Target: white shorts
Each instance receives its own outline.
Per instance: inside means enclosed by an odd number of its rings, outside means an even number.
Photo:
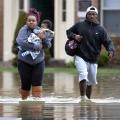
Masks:
[[[79,81],[84,80],[88,81],[87,82],[87,85],[93,85],[97,84],[96,75],[97,77],[97,69],[98,65],[96,64],[92,64],[83,60],[81,57],[77,56],[75,56],[75,65],[77,69],[77,70],[79,73]]]

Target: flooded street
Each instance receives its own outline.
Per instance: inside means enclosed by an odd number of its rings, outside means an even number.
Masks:
[[[42,100],[45,102],[37,103],[29,103],[19,102],[20,100],[19,93],[19,89],[20,83],[18,74],[14,73],[6,72],[2,73],[0,73],[0,120],[107,120],[120,120],[120,77],[98,77],[98,85],[93,88],[92,101],[93,102],[88,102],[83,104],[79,102],[79,95],[78,80],[78,76],[74,76],[70,74],[61,73],[49,74],[45,74],[44,80],[43,83],[43,91]]]

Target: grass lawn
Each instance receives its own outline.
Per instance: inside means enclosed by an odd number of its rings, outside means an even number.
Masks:
[[[113,69],[109,68],[98,68],[98,76],[120,76],[120,69],[116,68],[111,68]],[[63,73],[67,72],[66,73],[74,74],[74,75],[78,74],[77,70],[74,68],[46,68],[45,72],[48,73],[61,72],[65,72]]]
[[[98,76],[120,76],[120,69],[116,68],[111,68],[113,69],[109,68],[98,68]],[[52,73],[61,72],[66,73],[64,72],[68,73],[73,74],[75,75],[78,74],[75,68],[66,68],[68,67],[64,68],[66,67],[62,68],[52,68],[46,67],[45,69],[45,73]],[[6,72],[4,71],[11,72],[16,72],[17,74],[17,68],[12,67],[10,68],[4,68],[0,67],[0,72]]]
[[[120,76],[120,69],[116,68],[98,68],[98,76]]]

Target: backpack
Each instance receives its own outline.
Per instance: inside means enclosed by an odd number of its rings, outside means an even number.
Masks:
[[[73,40],[68,39],[65,44],[65,50],[66,54],[70,56],[74,56],[76,54],[76,50],[78,45],[78,42],[76,40],[72,39]]]

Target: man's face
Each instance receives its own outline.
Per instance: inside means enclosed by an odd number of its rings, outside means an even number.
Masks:
[[[35,16],[31,15],[27,17],[27,21],[26,24],[27,24],[29,28],[34,29],[37,25],[37,21]]]
[[[87,13],[86,17],[88,21],[93,22],[95,23],[97,20],[97,13],[92,11],[91,11]]]

